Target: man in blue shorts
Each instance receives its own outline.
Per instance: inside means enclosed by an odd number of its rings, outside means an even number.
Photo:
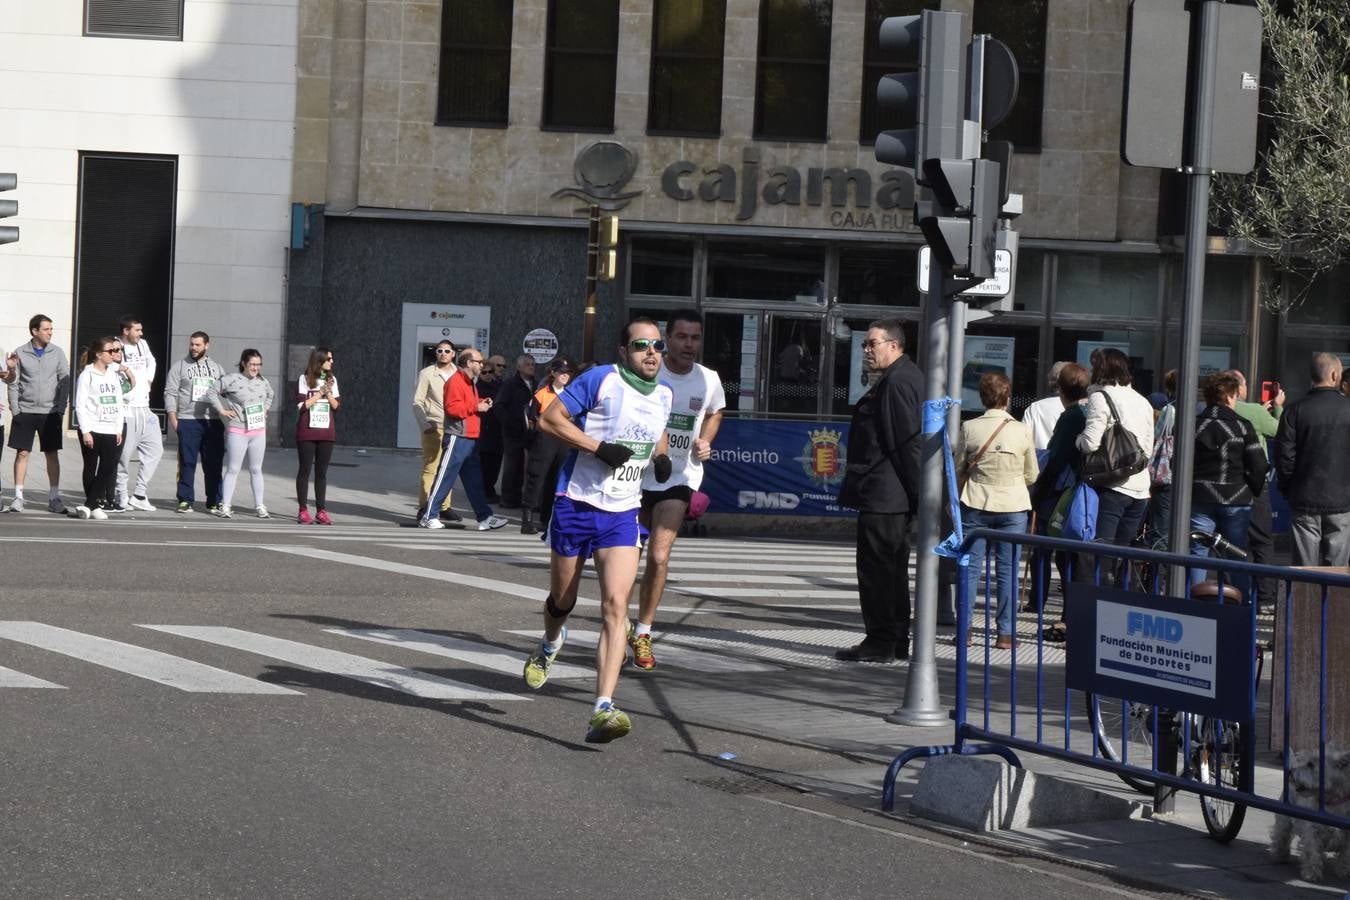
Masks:
[[[600,585],[602,624],[596,654],[597,694],[585,741],[604,744],[630,733],[631,719],[613,704],[613,696],[624,659],[629,598],[638,569],[643,536],[638,520],[644,474],[650,465],[658,481],[664,482],[671,473],[665,430],[672,409],[672,390],[657,380],[665,345],[653,320],[638,317],[625,327],[617,365],[594,366],[572,381],[540,418],[540,429],[572,448],[558,479],[558,496],[547,533],[551,549],[551,591],[545,602],[543,642],[525,663],[524,677],[531,690],[541,688],[566,637],[565,622],[575,605],[584,562],[593,556]]]

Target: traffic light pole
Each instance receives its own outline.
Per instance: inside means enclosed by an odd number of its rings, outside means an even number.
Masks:
[[[599,205],[591,205],[589,209],[587,247],[587,255],[583,325],[582,360],[584,364],[594,360],[594,347],[595,325],[597,313],[597,289],[599,270],[600,211]]]
[[[911,625],[914,637],[903,703],[885,719],[895,724],[934,727],[949,725],[951,720],[941,703],[935,653],[939,574],[939,559],[934,551],[941,539],[944,466],[943,436],[946,420],[925,415],[923,419],[920,498],[917,519],[918,538],[914,605]],[[947,267],[935,257],[930,264],[927,301],[928,340],[925,359],[927,401],[939,401],[947,395],[948,355],[961,355],[949,343],[951,321],[944,313],[943,289],[948,276]]]

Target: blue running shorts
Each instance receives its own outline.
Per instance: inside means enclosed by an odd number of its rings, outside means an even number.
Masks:
[[[613,513],[565,496],[557,497],[548,527],[549,543],[553,552],[563,557],[580,557],[584,560],[590,558],[595,550],[616,547],[628,547],[641,548],[649,534],[638,522],[638,508]]]

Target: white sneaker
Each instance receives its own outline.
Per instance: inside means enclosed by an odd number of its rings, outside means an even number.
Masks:
[[[156,507],[146,499],[133,496],[129,501],[129,505],[132,509],[144,511],[156,511]]]
[[[89,518],[97,520],[104,520],[108,519],[108,515],[106,511],[101,508],[96,507],[89,510]]]
[[[260,504],[256,509],[257,517],[261,519],[267,519],[271,518],[270,514],[266,507]]]
[[[216,508],[213,512],[214,515],[221,518],[232,518],[232,507],[225,505],[223,505]]]
[[[49,513],[65,514],[67,512],[66,508],[59,497],[50,500],[48,505]]]
[[[24,510],[24,501],[23,497],[16,497],[11,504],[9,508],[10,512],[22,513]]]
[[[485,531],[499,529],[510,523],[507,518],[496,515],[490,515],[487,519],[479,521],[477,527],[479,531]]]
[[[430,519],[420,519],[417,527],[428,529],[443,529],[444,527],[443,523],[437,518]]]
[[[77,518],[82,519],[91,519],[91,510],[86,506],[78,504],[74,511]]]

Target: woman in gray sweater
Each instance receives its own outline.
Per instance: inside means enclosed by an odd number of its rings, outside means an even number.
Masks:
[[[262,373],[262,357],[258,350],[250,348],[243,351],[238,366],[239,372],[224,375],[209,392],[207,399],[219,413],[226,426],[226,456],[222,490],[222,505],[216,514],[224,519],[232,517],[232,496],[240,472],[244,464],[248,465],[256,510],[259,518],[271,518],[264,504],[264,483],[262,465],[266,442],[265,428],[267,416],[274,399],[274,389]]]

